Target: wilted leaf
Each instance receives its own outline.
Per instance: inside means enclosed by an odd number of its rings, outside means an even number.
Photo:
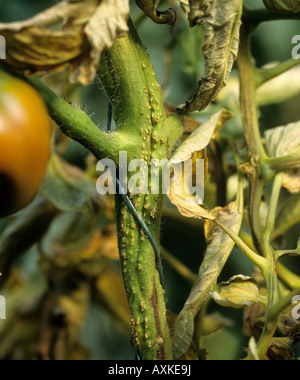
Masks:
[[[214,115],[206,122],[200,126],[182,143],[178,149],[173,155],[170,161],[170,164],[176,164],[184,161],[191,158],[192,154],[195,152],[201,151],[206,148],[209,144],[212,138],[216,136],[222,128],[227,121],[234,116],[230,111],[223,109]]]
[[[284,127],[278,127],[274,129],[268,130],[265,133],[266,143],[266,147],[268,152],[270,156],[275,157],[281,157],[286,156],[292,154],[299,155],[299,163],[300,161],[300,122],[292,123]],[[300,171],[299,167],[295,168],[292,168],[288,171],[286,173],[283,179],[283,186],[291,193],[298,193],[300,190]]]
[[[281,336],[287,336],[293,339],[295,343],[299,342],[300,336],[300,321],[299,319],[297,320],[293,318],[293,309],[295,308],[295,304],[291,304],[280,316],[278,324],[278,332],[279,330]]]
[[[195,95],[186,103],[185,108],[190,111],[202,111],[214,100],[220,91],[226,84],[237,56],[239,45],[239,35],[243,5],[243,1],[239,0],[204,0],[200,1],[192,0],[180,0],[183,9],[188,13],[191,26],[200,25],[203,27],[204,35],[204,41],[202,49],[205,61],[205,75],[199,83],[199,88]]]
[[[204,260],[200,268],[198,279],[194,285],[188,298],[177,320],[174,331],[173,350],[175,358],[180,357],[188,348],[192,340],[194,329],[194,321],[195,317],[203,306],[209,301],[211,293],[215,290],[218,278],[234,247],[234,242],[219,227],[215,227],[212,234],[212,239],[207,249]],[[238,235],[241,225],[242,219],[242,211],[240,202],[235,202],[223,209],[219,209],[217,219],[229,228]]]
[[[42,75],[54,71],[59,71],[68,66],[71,73],[70,80],[75,83],[79,83],[85,85],[93,81],[99,64],[100,56],[103,50],[112,46],[116,37],[128,30],[127,21],[129,10],[129,0],[64,0],[58,4],[30,19],[25,21],[6,24],[0,22],[0,34],[5,37],[7,44],[6,64],[23,71],[27,74]],[[63,26],[56,26],[66,20]]]
[[[62,160],[59,156],[53,155],[50,161],[47,174],[41,189],[41,193],[45,195],[60,211],[79,211],[84,205],[89,204],[92,198],[97,196],[96,187],[93,181],[85,175],[86,174],[77,167],[73,166]]]
[[[82,272],[89,269],[87,263],[94,263],[100,260],[103,247],[98,240],[96,245],[94,240],[96,231],[103,228],[103,216],[99,212],[95,212],[91,210],[86,210],[83,212],[72,212],[64,213],[56,218],[53,222],[47,234],[40,245],[41,256],[40,265],[50,278],[59,279],[65,277],[75,269]],[[102,234],[103,240],[105,240],[105,235]],[[99,269],[98,266],[95,270]]]
[[[265,5],[270,11],[275,12],[286,14],[292,13],[296,13],[300,12],[300,0],[263,0]]]
[[[207,164],[207,158],[204,151],[213,137],[217,135],[217,134],[223,126],[233,115],[232,113],[226,110],[221,110],[205,123],[197,129],[182,143],[169,162],[169,167],[174,168],[173,177],[171,178],[170,189],[168,196],[170,200],[178,209],[183,216],[190,217],[208,219],[214,219],[214,215],[211,215],[210,211],[203,205],[203,195],[205,171],[205,167]],[[191,165],[191,167],[184,166],[184,173],[180,173],[182,170],[182,165],[188,160],[192,158],[194,154],[203,152],[201,157],[204,158],[204,167],[202,167],[203,173],[195,173],[195,165]],[[196,190],[197,194],[190,194],[191,190],[187,185],[195,183],[195,179],[198,180],[196,183]],[[201,179],[200,181],[196,178],[195,174],[201,175]]]
[[[33,355],[35,340],[33,337],[37,337],[39,328],[40,306],[40,301],[46,289],[46,283],[42,276],[35,276],[35,281],[24,276],[19,271],[14,270],[11,289],[10,287],[5,289],[5,295],[9,301],[7,304],[7,320],[1,320],[0,327],[0,338],[1,342],[0,349],[0,356],[3,361],[4,358],[23,360],[28,360],[28,355]]]
[[[256,282],[253,278],[241,275],[232,277],[228,282],[226,282],[219,284],[215,291],[211,295],[212,299],[221,306],[237,308],[242,308],[246,306],[249,306],[254,303],[259,302],[266,303],[266,299],[260,295]]]
[[[155,22],[159,24],[163,24],[174,25],[176,21],[176,12],[171,9],[166,10],[164,11],[160,11],[157,9],[159,5],[160,1],[161,0],[136,0],[137,5]]]
[[[300,122],[292,123],[286,126],[283,126],[272,129],[265,132],[266,144],[267,150],[270,156],[275,157],[279,157],[294,153],[299,153],[299,160],[300,158]]]

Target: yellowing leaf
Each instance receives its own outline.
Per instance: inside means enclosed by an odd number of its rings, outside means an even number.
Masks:
[[[300,12],[300,0],[263,0],[265,5],[270,11],[275,12],[286,14],[292,13],[296,13]]]
[[[194,285],[188,298],[176,322],[174,330],[173,351],[175,358],[178,358],[186,352],[191,343],[194,331],[194,319],[203,306],[209,301],[211,293],[215,290],[218,278],[234,247],[234,243],[229,236],[222,231],[219,227],[215,227],[212,233],[212,238],[206,252],[204,260],[200,268],[198,279]],[[220,222],[232,230],[235,234],[239,234],[242,220],[242,210],[243,206],[241,200],[243,196],[240,188],[239,200],[223,209],[219,209],[217,216],[215,216]]]
[[[203,193],[200,187],[204,188],[205,167],[207,163],[207,159],[204,151],[213,137],[218,133],[228,119],[229,120],[234,115],[232,113],[226,110],[221,110],[205,123],[193,132],[179,147],[170,160],[169,166],[174,168],[173,176],[171,180],[170,189],[168,196],[170,200],[178,209],[183,216],[190,217],[208,219],[213,219],[216,217],[210,214],[210,212],[203,204]],[[184,166],[185,169],[183,173],[179,173],[182,169],[182,164],[194,157],[196,153],[196,158],[200,157],[204,158],[204,167],[202,167],[203,173],[195,173],[195,164],[188,167]],[[189,185],[195,183],[195,177],[197,180],[197,174],[201,176],[200,182],[199,179],[196,184],[197,194],[191,195],[191,189]],[[197,157],[197,153],[201,152],[201,155]]]
[[[200,151],[206,148],[209,144],[212,138],[216,136],[222,128],[227,121],[234,116],[230,111],[223,109],[217,113],[212,116],[209,120],[200,126],[182,143],[178,149],[174,154],[171,159],[170,164],[176,164],[184,161],[191,158],[192,154],[196,152]]]
[[[205,75],[200,82],[198,90],[192,98],[183,106],[190,111],[202,111],[214,100],[220,91],[226,84],[237,56],[239,44],[239,35],[243,5],[243,1],[239,0],[180,0],[183,9],[188,14],[191,26],[200,25],[203,27],[204,35],[204,41],[202,49],[205,61]]]
[[[129,10],[129,0],[63,0],[63,1],[30,19],[22,22],[0,23],[0,34],[5,37],[7,44],[6,64],[23,71],[27,74],[42,75],[54,71],[60,71],[67,67],[71,74],[70,78],[72,82],[86,85],[94,79],[102,51],[111,47],[116,37],[128,30],[127,21]],[[63,27],[57,25],[66,19]]]
[[[253,303],[260,302],[264,304],[266,303],[266,299],[260,295],[256,281],[253,278],[241,275],[232,277],[228,282],[221,283],[211,295],[211,298],[217,303],[222,306],[229,307],[237,308],[241,308],[252,305]]]

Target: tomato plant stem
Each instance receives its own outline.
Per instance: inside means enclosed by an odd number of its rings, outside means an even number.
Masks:
[[[168,159],[175,142],[182,132],[181,122],[176,118],[167,116],[164,107],[162,93],[149,57],[136,32],[133,24],[129,22],[130,32],[116,40],[113,47],[104,53],[98,72],[99,77],[112,105],[113,115],[116,124],[119,141],[118,151],[126,151],[129,162],[134,159],[142,160],[148,164],[148,170],[140,180],[141,189],[146,190],[134,196],[128,187],[128,195],[137,215],[141,218],[155,240],[155,244],[149,240],[149,236],[120,195],[116,195],[116,210],[118,229],[120,257],[126,291],[131,311],[132,323],[132,342],[137,348],[142,359],[172,359],[171,340],[167,322],[164,292],[161,282],[162,276],[158,269],[159,256],[156,247],[159,247],[163,197],[161,193],[162,179],[162,168],[157,168],[160,179],[158,186],[151,183],[150,169],[154,160]]]

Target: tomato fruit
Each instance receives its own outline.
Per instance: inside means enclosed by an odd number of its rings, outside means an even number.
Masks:
[[[29,85],[23,81],[0,71],[0,218],[6,216],[13,214],[28,205],[35,196],[44,178],[51,150],[52,124],[45,105],[38,93]]]

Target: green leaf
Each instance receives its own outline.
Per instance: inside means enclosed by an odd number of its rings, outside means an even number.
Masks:
[[[220,305],[225,307],[242,308],[246,306],[250,306],[255,303],[260,302],[266,304],[267,299],[259,294],[259,290],[256,282],[253,278],[241,275],[239,275],[231,278],[228,282],[224,282],[218,285],[218,286],[214,292],[212,292],[211,296],[214,301]]]
[[[243,5],[243,1],[239,0],[189,0],[180,0],[183,9],[188,15],[191,26],[200,25],[203,27],[204,37],[204,42],[202,47],[202,51],[205,61],[205,75],[200,82],[198,90],[194,95],[183,107],[192,112],[204,110],[216,97],[221,90],[226,84],[237,56],[239,45],[239,36]]]
[[[235,245],[229,236],[222,231],[219,227],[215,227],[212,232],[211,237],[211,241],[207,249],[204,260],[200,268],[198,279],[194,285],[188,298],[177,320],[174,328],[173,351],[175,358],[182,356],[188,349],[191,343],[194,331],[194,319],[200,310],[210,299],[210,295],[215,289],[217,284],[218,278],[224,267]],[[239,209],[239,202],[235,202],[223,209],[219,208],[218,209],[216,218],[225,225],[232,230],[235,234],[239,234],[242,220],[242,209]],[[208,223],[213,223],[209,221]]]
[[[90,203],[92,197],[97,197],[96,186],[92,180],[85,175],[80,169],[65,162],[57,156],[52,156],[46,177],[41,189],[41,193],[45,195],[60,211],[78,211],[86,204]]]
[[[296,13],[300,12],[300,0],[263,0],[266,7],[271,11],[285,14]]]

